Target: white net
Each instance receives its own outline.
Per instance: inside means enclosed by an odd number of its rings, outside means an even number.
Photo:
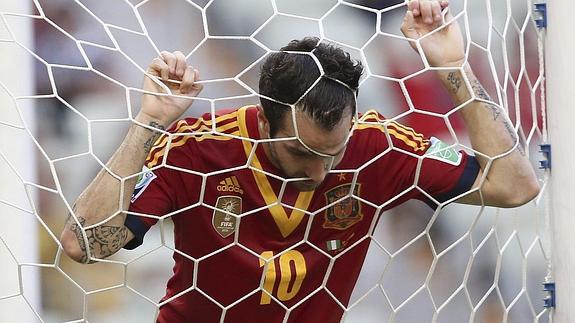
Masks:
[[[189,62],[200,69],[205,88],[186,116],[196,117],[204,113],[258,103],[258,73],[264,59],[293,39],[314,36],[343,48],[366,66],[357,101],[360,112],[375,109],[388,118],[461,149],[472,150],[458,111],[435,78],[434,69],[414,51],[399,30],[406,7],[404,1],[202,0],[57,1],[0,2],[0,69],[11,73],[0,73],[0,97],[3,111],[0,117],[0,167],[4,180],[0,192],[0,318],[0,322],[37,321],[143,322],[155,320],[172,268],[171,253],[183,253],[175,247],[171,214],[163,217],[147,234],[143,245],[88,266],[77,264],[64,255],[58,239],[72,203],[111,156],[139,108],[143,74],[150,60],[162,50],[182,50]],[[450,204],[434,210],[419,202],[409,202],[382,213],[368,234],[360,240],[369,242],[368,254],[349,302],[337,299],[323,281],[314,292],[325,289],[342,311],[344,322],[548,322],[548,310],[543,307],[542,285],[550,271],[545,189],[535,200],[517,209],[501,209]],[[539,142],[546,142],[542,37],[534,24],[530,0],[489,1],[453,1],[449,6],[464,32],[467,60],[494,102],[506,111],[535,167]],[[184,292],[197,291],[220,308],[222,322],[244,300],[255,294],[263,303],[277,303],[286,311],[285,321],[312,293],[297,303],[284,302],[298,286],[270,293],[260,291],[281,289],[284,269],[297,271],[298,245],[314,245],[305,239],[280,253],[254,251],[240,242],[241,220],[233,242],[253,256],[260,256],[263,275],[259,286],[229,302],[221,302],[196,282],[202,271],[194,270],[194,283]],[[226,253],[228,246],[188,258],[195,268]],[[242,165],[201,175],[204,187],[209,177],[248,167]],[[241,211],[244,218],[271,207],[276,200],[257,209]],[[324,253],[330,260],[327,277],[340,256]],[[281,201],[282,193],[277,196],[288,211],[302,207]],[[360,200],[378,211],[393,201],[379,205]],[[544,189],[547,177],[539,171],[540,182]],[[234,280],[220,282],[233,290]],[[311,219],[325,210],[305,214]],[[218,210],[199,199],[197,204]],[[340,241],[330,240],[335,249]]]

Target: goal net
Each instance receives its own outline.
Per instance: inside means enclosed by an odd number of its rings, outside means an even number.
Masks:
[[[13,0],[0,2],[0,176],[0,322],[30,321],[53,322],[146,322],[155,320],[173,268],[172,254],[184,254],[174,243],[172,218],[183,210],[159,217],[141,246],[86,265],[74,263],[65,254],[58,239],[75,199],[101,169],[122,140],[139,109],[142,94],[141,85],[148,63],[163,50],[184,52],[188,62],[200,70],[204,89],[183,118],[259,103],[258,78],[263,59],[292,40],[311,36],[344,49],[365,66],[356,102],[360,115],[374,109],[388,119],[374,122],[386,125],[392,122],[445,142],[440,155],[459,149],[475,154],[455,105],[436,77],[436,72],[398,30],[406,10],[405,1],[327,0],[127,0],[121,1],[47,0],[21,1]],[[531,159],[542,188],[540,196],[522,207],[510,209],[442,203],[433,208],[420,201],[410,201],[391,209],[365,200],[355,190],[351,198],[377,210],[368,234],[360,239],[370,246],[350,299],[339,300],[326,285],[327,277],[314,292],[326,291],[342,311],[343,322],[550,322],[550,311],[543,306],[542,283],[551,280],[547,187],[548,173],[539,168],[539,144],[547,142],[544,86],[543,35],[536,25],[531,0],[452,0],[449,8],[464,33],[467,61],[495,104],[505,111],[518,135],[518,143]],[[297,303],[284,302],[297,287],[290,281],[298,245],[313,245],[307,238],[279,253],[251,251],[238,240],[242,218],[277,207],[300,213],[308,221],[324,215],[327,209],[311,212],[280,199],[286,179],[260,172],[284,183],[278,197],[255,209],[237,211],[219,204],[211,206],[200,198],[197,206],[212,208],[219,217],[233,220],[233,229],[211,227],[253,256],[260,257],[262,272],[260,285],[231,302],[222,302],[196,284],[200,264],[225,253],[229,245],[197,257],[186,255],[194,265],[194,282],[184,293],[198,291],[220,308],[222,323],[235,306],[255,293],[264,301],[279,304],[285,311],[285,322],[312,293]],[[322,251],[331,265],[325,269],[325,277],[350,247],[331,239],[317,249],[342,251],[340,255]],[[243,140],[238,133],[226,134],[215,127],[192,131]],[[237,179],[229,175],[221,185],[228,190],[241,189]],[[235,168],[200,175],[204,187],[210,176],[231,173]],[[343,201],[346,193],[329,200],[328,207]],[[223,279],[218,283],[232,290],[235,282]],[[245,165],[238,165],[237,169],[253,168],[253,155]]]

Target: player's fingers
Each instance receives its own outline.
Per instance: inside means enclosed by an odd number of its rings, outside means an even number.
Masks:
[[[429,24],[433,23],[432,8],[431,1],[422,1],[420,4],[421,16],[423,20],[424,23]]]
[[[191,66],[187,66],[182,77],[182,81],[180,87],[180,91],[182,94],[186,94],[190,92],[193,87],[196,80],[196,74],[194,68]]]
[[[199,70],[195,69],[194,70],[194,75],[195,75],[194,79],[195,79],[192,91],[192,93],[194,96],[198,94],[202,91],[203,87],[203,84],[199,84],[197,83],[200,79],[200,75]]]
[[[431,2],[432,17],[434,22],[439,22],[442,20],[441,13],[440,3],[437,1],[435,0]]]
[[[167,65],[168,65],[170,74],[174,75],[176,71],[176,59],[175,55],[171,53],[166,51],[162,51],[161,54],[161,56],[164,60]]]
[[[175,71],[175,75],[179,78],[182,78],[187,68],[186,58],[182,52],[179,51],[173,52],[176,59]]]
[[[416,39],[419,38],[417,32],[414,27],[414,16],[412,12],[413,11],[407,11],[400,29],[405,36],[412,39]]]
[[[442,9],[443,9],[449,6],[449,1],[447,0],[440,0],[440,5]]]
[[[411,11],[413,14],[413,16],[418,16],[420,13],[420,5],[419,0],[410,0],[408,3],[408,11]]]
[[[163,58],[157,57],[152,60],[152,61],[149,67],[149,71],[151,75],[159,76],[164,80],[168,80],[169,78],[169,67],[166,63]]]

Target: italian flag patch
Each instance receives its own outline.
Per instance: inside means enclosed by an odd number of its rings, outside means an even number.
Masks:
[[[329,251],[333,251],[337,250],[341,248],[341,240],[330,240],[326,242],[326,249]]]

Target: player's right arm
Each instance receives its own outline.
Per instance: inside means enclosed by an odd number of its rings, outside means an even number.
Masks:
[[[199,79],[198,71],[186,63],[184,55],[180,52],[162,52],[160,56],[154,59],[149,66],[144,82],[143,89],[148,93],[143,95],[141,109],[123,141],[106,165],[110,172],[103,168],[96,177],[80,195],[74,203],[73,210],[75,217],[70,214],[67,219],[60,240],[64,250],[73,260],[84,263],[91,262],[90,258],[105,258],[115,253],[130,241],[135,236],[124,224],[132,193],[136,184],[136,177],[122,182],[116,177],[125,178],[141,171],[147,156],[155,141],[167,127],[184,113],[192,102],[192,98],[201,91],[202,85],[195,82]],[[159,79],[177,96],[155,95],[150,93],[163,93],[167,92],[152,77]],[[88,227],[103,221],[107,221],[93,227]],[[149,127],[139,126],[138,122]],[[177,80],[182,82],[172,82],[168,80]]]

